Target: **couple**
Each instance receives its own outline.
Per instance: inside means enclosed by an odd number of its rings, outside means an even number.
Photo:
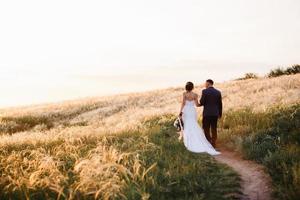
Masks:
[[[221,118],[222,114],[222,99],[220,91],[219,91],[213,87],[214,82],[210,79],[208,79],[205,84],[206,89],[203,90],[200,102],[197,94],[193,92],[194,86],[192,82],[187,82],[185,87],[186,91],[183,94],[183,98],[179,116],[182,117],[183,122],[184,126],[183,135],[183,139],[185,147],[190,151],[198,153],[205,152],[211,155],[218,155],[221,153],[215,150],[216,145],[217,133],[217,124],[218,118]],[[203,130],[199,125],[197,121],[198,118],[197,115],[196,107],[204,106],[202,124],[203,122]],[[212,137],[210,134],[210,128],[212,133]]]

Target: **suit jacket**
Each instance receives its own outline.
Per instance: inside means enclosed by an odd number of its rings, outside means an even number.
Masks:
[[[221,117],[222,115],[222,97],[221,92],[213,87],[208,87],[210,88],[205,89],[202,91],[202,95],[200,101],[200,106],[204,106],[203,112],[203,116],[216,116]]]

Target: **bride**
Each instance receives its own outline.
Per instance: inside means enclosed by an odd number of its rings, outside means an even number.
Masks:
[[[197,94],[193,92],[194,86],[192,82],[187,82],[185,88],[186,90],[187,91],[183,93],[183,98],[179,116],[182,117],[184,126],[183,135],[183,141],[185,146],[189,151],[198,153],[205,152],[211,155],[218,155],[221,153],[214,149],[212,145],[208,142],[206,138],[203,130],[199,125],[197,121],[197,115],[196,106],[199,105],[198,99],[199,99]]]

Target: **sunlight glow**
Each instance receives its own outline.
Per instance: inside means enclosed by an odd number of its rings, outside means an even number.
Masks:
[[[299,63],[300,59],[300,0],[259,0],[245,1],[233,0],[221,1],[213,0],[209,1],[203,0],[119,0],[101,1],[55,0],[51,1],[31,0],[0,1],[0,88],[2,92],[0,103],[1,107],[63,100],[88,96],[114,94],[122,92],[139,91],[166,87],[183,85],[188,79],[200,84],[207,78],[212,78],[218,81],[224,81],[238,77],[247,72],[266,73],[271,68]]]

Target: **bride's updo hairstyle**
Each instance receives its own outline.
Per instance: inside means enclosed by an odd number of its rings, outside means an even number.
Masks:
[[[187,82],[185,87],[186,91],[190,92],[191,91],[194,89],[194,84],[191,82]]]

